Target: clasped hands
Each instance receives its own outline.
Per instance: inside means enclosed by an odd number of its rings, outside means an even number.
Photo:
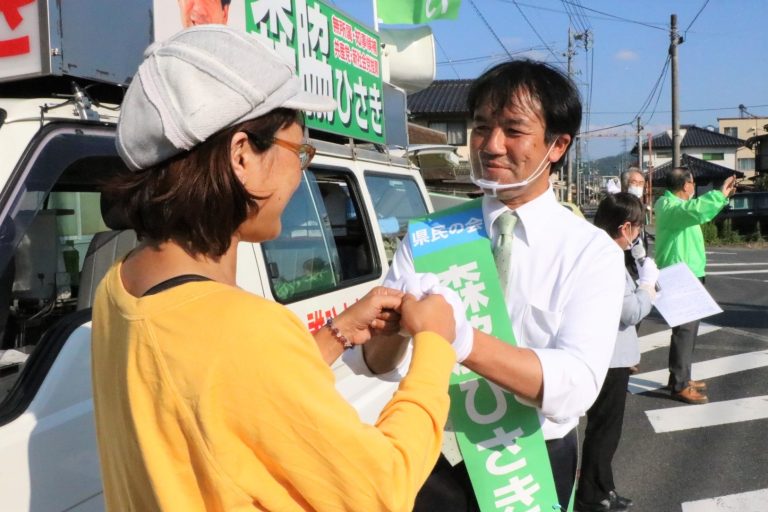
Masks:
[[[353,344],[364,344],[373,336],[399,334],[409,336],[425,331],[435,332],[450,342],[455,351],[459,362],[463,361],[472,350],[473,334],[472,326],[466,318],[465,308],[459,295],[448,287],[440,285],[439,280],[434,274],[411,274],[395,281],[384,282],[386,286],[379,286],[374,288],[357,302],[335,318],[334,323]]]

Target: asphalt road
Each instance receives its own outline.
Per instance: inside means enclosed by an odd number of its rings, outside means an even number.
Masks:
[[[619,493],[635,500],[634,512],[755,512],[768,510],[768,364],[768,249],[714,247],[708,249],[707,288],[724,312],[705,319],[707,333],[699,335],[694,357],[693,379],[706,378],[710,405],[688,405],[670,399],[668,392],[658,389],[628,395],[623,437],[614,462],[614,473]],[[655,311],[640,326],[641,345],[644,349],[638,375],[633,377],[638,383],[659,378],[659,370],[666,385],[668,327]]]

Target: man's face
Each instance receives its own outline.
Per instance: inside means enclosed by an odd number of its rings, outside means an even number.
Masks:
[[[178,0],[181,17],[182,25],[185,28],[203,24],[227,24],[229,5],[223,6],[221,0]]]
[[[545,143],[545,127],[539,104],[526,94],[517,94],[502,110],[494,109],[487,99],[475,111],[470,138],[470,157],[475,176],[502,184],[518,183],[527,179],[543,166],[547,167],[562,156],[570,140],[569,135],[562,135],[550,144]],[[507,190],[500,193],[499,198],[506,203],[510,201],[518,206],[538,196],[549,187],[549,170],[547,169],[526,186]],[[552,151],[546,155],[551,145]]]
[[[692,199],[694,197],[695,193],[695,182],[692,180],[686,182],[683,190],[686,192],[688,199]]]
[[[645,183],[645,180],[641,173],[634,172],[630,174],[628,182],[629,187],[644,187]]]

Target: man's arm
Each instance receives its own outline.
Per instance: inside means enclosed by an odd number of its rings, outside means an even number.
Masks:
[[[362,348],[363,360],[370,371],[375,374],[382,374],[392,371],[402,364],[408,347],[409,338],[395,334],[387,336],[383,335],[373,336]],[[407,241],[403,241],[397,248],[391,265],[382,285],[387,286],[398,279],[403,275],[415,272],[412,255]]]
[[[525,348],[515,347],[481,331],[475,330],[473,349],[469,356],[463,363],[466,367],[513,393],[517,396],[540,407],[542,402],[544,382],[541,362],[533,350]]]
[[[584,414],[595,400],[606,374],[617,335],[625,285],[623,255],[618,247],[595,241],[596,250],[587,250],[582,254],[577,282],[563,312],[555,346],[550,348],[525,348],[513,347],[491,336],[475,331],[474,348],[464,365],[513,393],[522,401],[538,407],[545,416],[556,421]]]
[[[725,180],[720,190],[712,190],[694,199],[674,204],[674,208],[669,208],[666,212],[667,219],[672,222],[682,227],[693,226],[703,224],[710,221],[715,218],[720,211],[728,204],[728,199],[735,189],[735,177],[731,176]]]

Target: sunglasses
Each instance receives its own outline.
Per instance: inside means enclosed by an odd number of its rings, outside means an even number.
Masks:
[[[309,166],[316,153],[316,149],[313,145],[306,143],[298,144],[275,137],[273,137],[270,142],[289,150],[296,154],[299,158],[301,170],[306,170]],[[260,138],[255,135],[255,134],[245,131],[249,138],[259,141],[265,140]]]

